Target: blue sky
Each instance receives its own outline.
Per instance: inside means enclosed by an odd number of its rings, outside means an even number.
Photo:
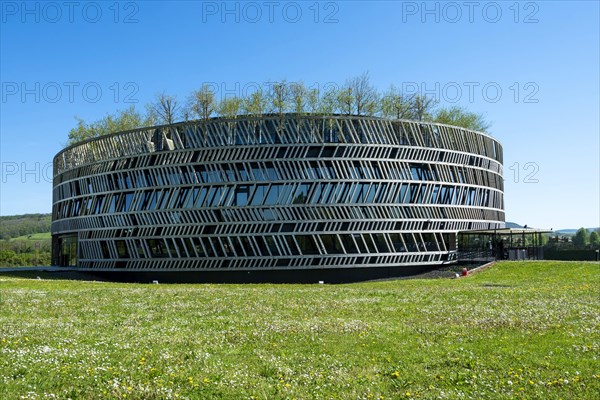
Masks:
[[[350,1],[162,2],[158,1],[100,2],[9,2],[1,2],[0,51],[1,110],[0,121],[0,215],[51,211],[51,160],[64,144],[77,116],[91,121],[135,103],[140,110],[157,92],[168,92],[182,99],[206,82],[215,82],[221,95],[237,94],[274,80],[303,81],[311,87],[322,87],[329,82],[342,83],[346,79],[368,70],[373,84],[383,91],[391,84],[438,97],[444,105],[458,104],[486,115],[493,125],[489,132],[503,143],[505,158],[505,197],[507,221],[552,229],[599,226],[600,47],[599,2],[490,2]]]

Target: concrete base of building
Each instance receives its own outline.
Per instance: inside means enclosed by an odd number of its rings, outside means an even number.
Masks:
[[[434,265],[419,265],[388,267],[346,268],[312,269],[263,270],[249,271],[125,271],[119,270],[107,271],[78,270],[88,276],[95,276],[100,280],[143,283],[321,283],[348,283],[372,280],[389,279],[409,276],[431,271],[442,266],[438,264]]]

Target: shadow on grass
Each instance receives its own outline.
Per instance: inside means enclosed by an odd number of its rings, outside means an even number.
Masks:
[[[89,281],[109,281],[109,280],[92,274],[74,271],[35,271],[29,270],[17,271],[13,270],[4,272],[0,270],[0,279],[6,277],[37,280],[35,279],[54,280],[66,280]]]
[[[157,281],[164,283],[316,283],[320,280],[324,280],[328,283],[353,283],[411,279],[444,279],[455,278],[464,267],[471,269],[478,265],[454,264],[431,269],[421,270],[417,268],[407,273],[381,277],[373,277],[366,274],[374,269],[362,271],[351,271],[358,274],[350,279],[335,281],[333,276],[328,276],[329,279],[315,278],[309,279],[301,274],[313,271],[291,271],[297,275],[290,277],[280,277],[275,275],[263,276],[257,279],[252,276],[237,273],[235,277],[227,276],[225,272],[204,272],[200,274],[196,271],[188,271],[176,273],[133,271],[91,273],[74,270],[61,270],[57,267],[33,267],[11,268],[0,268],[0,277],[10,277],[24,279],[29,279],[91,281],[135,283],[150,283]],[[328,271],[338,275],[340,271]],[[269,274],[274,274],[275,271],[265,271]],[[285,271],[276,271],[280,273],[285,273]]]

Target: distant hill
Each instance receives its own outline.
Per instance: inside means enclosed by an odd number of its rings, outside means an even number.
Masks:
[[[554,229],[553,234],[565,235],[567,236],[574,235],[579,228],[575,228],[577,229],[565,229],[555,230]],[[506,222],[505,224],[507,228],[523,228],[524,226],[518,224],[513,222]],[[591,232],[600,229],[600,228],[587,228],[588,232]]]
[[[506,228],[520,229],[525,228],[525,229],[530,228],[536,228],[534,227],[533,227],[525,225],[525,226],[512,222],[505,222]]]
[[[556,230],[555,232],[559,234],[566,235],[573,235],[576,233],[579,228],[575,229],[564,229]],[[590,233],[593,231],[600,229],[600,228],[586,228]]]
[[[51,218],[51,214],[23,214],[25,215],[0,216],[0,239],[7,240],[14,238],[36,234],[46,233],[50,232]]]

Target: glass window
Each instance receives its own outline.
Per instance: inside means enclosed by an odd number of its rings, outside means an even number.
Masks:
[[[126,242],[123,240],[117,240],[115,242],[117,253],[119,258],[129,258],[129,252],[127,248]]]
[[[291,184],[286,184],[281,188],[279,197],[277,201],[277,204],[282,205],[289,204],[291,193],[295,185]]]
[[[209,257],[215,257],[215,252],[210,242],[210,239],[208,238],[201,238],[204,249],[205,247],[206,255]]]
[[[264,238],[270,251],[273,256],[279,256],[280,254],[279,250],[277,246],[273,237],[271,236],[267,236]]]
[[[405,243],[409,252],[417,252],[418,250],[416,243],[412,234],[408,233],[402,234]]]
[[[465,183],[464,175],[463,171],[461,167],[456,167],[458,174],[459,178],[459,182],[461,183]]]
[[[248,179],[248,174],[245,168],[243,163],[237,163],[236,166],[237,173],[238,173],[241,180],[243,181],[247,181]]]
[[[268,185],[256,185],[253,195],[251,203],[252,206],[257,206],[262,205],[267,191]]]
[[[190,257],[196,257],[194,246],[191,239],[189,238],[183,238],[182,240],[183,246]]]
[[[406,249],[402,241],[401,235],[398,233],[391,233],[390,235],[390,239],[394,248],[395,252],[404,252],[407,250]]]
[[[423,204],[423,203],[425,199],[425,194],[427,186],[426,184],[422,184],[420,187],[418,192],[418,196],[416,202],[418,204]]]
[[[241,243],[248,256],[252,257],[255,256],[254,248],[251,244],[247,236],[242,236],[240,237],[239,238]]]
[[[438,196],[439,190],[440,189],[437,185],[433,187],[432,191],[432,195],[430,203],[433,204],[437,204],[438,200]]]
[[[300,252],[296,243],[293,237],[288,235],[289,236],[284,236],[287,242],[289,248],[291,252],[291,255],[300,255]],[[292,225],[290,224],[285,224],[288,225]]]
[[[317,183],[316,182],[315,187],[312,193],[310,201],[311,204],[316,204],[321,195],[323,185],[321,183]]]
[[[214,187],[209,187],[208,190],[206,198],[204,203],[206,207],[210,207],[213,201],[213,199],[215,196],[216,188]]]
[[[277,171],[272,162],[266,162],[265,165],[266,169],[266,173],[268,180],[272,181],[279,180],[279,177]]]
[[[277,199],[278,199],[283,185],[278,184],[274,184],[269,188],[268,193],[265,199],[264,204],[267,205],[276,205],[277,203]]]
[[[207,176],[207,181],[211,183],[218,183],[223,181],[222,178],[220,171],[221,170],[218,170],[212,169],[208,171]]]
[[[371,253],[375,253],[376,252],[376,248],[373,242],[372,238],[370,234],[363,234],[362,236],[365,243],[369,252]]]
[[[110,257],[107,241],[100,241],[100,248],[102,256],[105,259],[109,259]]]
[[[319,251],[314,240],[312,236],[308,235],[300,235],[296,237],[298,245],[302,254],[305,255],[314,255],[319,254]]]
[[[449,189],[445,186],[441,186],[440,188],[440,192],[437,203],[440,204],[447,204],[448,190]]]
[[[327,204],[328,199],[332,188],[332,185],[330,184],[326,184],[322,187],[321,196],[319,200],[319,204]]]
[[[439,251],[439,249],[437,245],[437,242],[433,234],[434,233],[421,233],[425,246],[425,248],[429,251]]]
[[[227,239],[231,244],[232,245],[234,250],[238,257],[242,257],[246,255],[245,254],[243,246],[241,245],[238,237],[231,237]]]
[[[321,148],[319,147],[309,147],[308,151],[307,152],[307,158],[316,158],[318,157],[321,150]]]
[[[378,251],[381,253],[386,253],[390,252],[383,233],[377,233],[372,235],[372,237],[374,241]]]
[[[364,183],[360,183],[358,188],[357,190],[358,196],[356,202],[359,203],[364,203],[366,202],[369,185],[369,184]]]
[[[305,204],[307,199],[308,192],[309,186],[308,184],[299,184],[295,193],[292,203],[295,204]]]
[[[365,202],[368,204],[372,204],[376,193],[377,186],[373,184],[374,185],[371,185],[369,192],[367,195],[366,200]]]
[[[339,237],[342,243],[347,254],[355,254],[359,252],[357,247],[353,240],[352,241],[351,235],[345,235],[341,234],[343,235],[339,235]]]
[[[165,239],[165,241],[168,247],[168,249],[170,253],[171,258],[174,258],[179,257],[178,248],[177,244],[176,244],[174,239]]]
[[[59,262],[61,266],[76,266],[78,258],[78,239],[77,235],[68,235],[59,237]]]
[[[160,196],[158,201],[157,202],[157,209],[163,209],[165,208],[171,193],[170,193],[169,189],[164,189],[166,190],[159,191],[158,193]]]
[[[226,164],[222,166],[224,173],[227,179],[227,181],[231,182],[236,180],[235,172],[231,166],[227,164]]]
[[[385,200],[385,198],[388,193],[387,186],[389,185],[386,183],[382,183],[380,184],[379,185],[379,189],[376,196],[374,200],[375,203],[383,203]]]
[[[247,205],[248,199],[249,190],[249,186],[245,185],[241,185],[236,187],[236,193],[235,193],[233,206],[238,206],[242,207]]]
[[[252,237],[252,238],[256,243],[259,250],[261,256],[269,256],[270,254],[267,246],[264,241],[263,237],[259,236],[254,236],[256,237]]]
[[[117,197],[116,195],[112,195],[110,200],[109,205],[108,213],[114,213],[116,209],[116,203]]]
[[[420,172],[418,167],[414,164],[410,164],[411,175],[411,179],[414,180],[420,180]]]
[[[362,235],[358,234],[352,234],[353,238],[358,247],[360,253],[367,253],[369,252],[366,246],[362,237]]]
[[[191,240],[195,250],[198,257],[205,257],[206,255],[204,248],[202,245],[202,241],[198,238],[191,238]]]
[[[329,234],[327,235],[322,235],[320,236],[323,244],[328,255],[329,254],[343,254],[343,249],[336,235]]]
[[[201,187],[197,192],[195,189],[194,207],[198,208],[203,207],[206,197],[208,193],[208,188],[206,187]]]
[[[266,180],[264,174],[263,176],[263,172],[258,163],[254,162],[250,164],[251,169],[254,180],[259,181],[261,181]]]
[[[124,211],[129,211],[130,209],[133,197],[133,193],[125,193],[124,197],[123,210]]]

